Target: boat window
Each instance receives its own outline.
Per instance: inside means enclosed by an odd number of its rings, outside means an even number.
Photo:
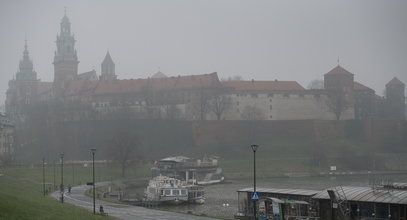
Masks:
[[[164,190],[161,190],[161,193],[159,194],[164,195]]]
[[[167,189],[165,191],[165,195],[170,195],[171,194],[171,190]]]
[[[172,191],[174,196],[175,195],[179,195],[179,193],[180,193],[178,189],[174,189]]]
[[[181,192],[182,195],[186,195],[187,194],[185,189],[182,189]]]

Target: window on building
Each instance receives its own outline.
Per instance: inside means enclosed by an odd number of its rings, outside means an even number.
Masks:
[[[174,196],[175,195],[179,195],[180,194],[180,190],[176,189],[174,189],[172,191]]]
[[[269,96],[267,97],[273,97],[275,95],[271,93],[267,95]]]
[[[288,93],[285,93],[284,92],[283,97],[288,98],[289,96],[289,94]]]
[[[238,102],[237,100],[236,105],[239,106],[239,101]]]
[[[252,99],[253,98],[257,98],[258,96],[258,94],[251,94]]]
[[[272,110],[272,105],[270,105],[270,110]]]
[[[240,108],[237,108],[237,112],[240,112],[239,109]]]
[[[272,119],[272,115],[270,115],[270,119]]]

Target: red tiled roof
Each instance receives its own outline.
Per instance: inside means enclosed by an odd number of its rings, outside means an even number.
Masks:
[[[94,92],[95,95],[112,94],[120,94],[131,93],[140,92],[146,83],[146,79],[127,79],[125,80],[104,80],[100,81]]]
[[[354,81],[354,90],[374,90],[358,82]]]
[[[339,65],[337,66],[327,73],[324,75],[331,74],[342,74],[349,75],[349,74],[353,75],[353,74],[345,69]]]
[[[226,87],[232,88],[236,90],[245,91],[298,91],[305,90],[305,88],[295,81],[225,81],[221,83]]]
[[[397,77],[395,77],[385,85],[404,85],[404,83],[400,81]]]
[[[140,92],[145,88],[157,91],[176,89],[184,89],[207,88],[211,87],[219,83],[217,73],[213,73],[209,74],[184,76],[161,78],[135,79],[121,80],[113,80],[101,81],[96,88],[94,93],[95,95],[110,94],[135,93]]]
[[[216,72],[210,74],[196,75],[191,75],[185,76],[171,77],[175,81],[174,85],[174,89],[187,89],[202,88],[206,88],[214,86],[219,85],[220,82]]]
[[[99,82],[100,81],[92,81],[84,79],[77,79],[79,80],[74,80],[70,82],[64,92],[64,95],[67,96],[83,95],[92,93],[94,89],[95,89]]]

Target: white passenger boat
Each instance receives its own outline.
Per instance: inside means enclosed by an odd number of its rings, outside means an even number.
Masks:
[[[189,185],[184,181],[160,175],[151,179],[145,191],[144,202],[148,203],[161,204],[179,204],[187,202],[192,203],[204,203],[205,198],[204,197],[203,187],[195,185]]]

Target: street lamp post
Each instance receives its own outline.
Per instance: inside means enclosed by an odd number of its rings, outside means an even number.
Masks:
[[[61,194],[61,203],[65,202],[64,201],[64,191],[63,176],[63,164],[64,154],[62,153],[60,154],[61,162],[61,184],[60,188]]]
[[[57,189],[56,188],[56,184],[55,173],[55,158],[53,161],[53,190]]]
[[[256,152],[259,146],[255,144],[252,144],[251,147],[253,151],[254,155],[253,153],[254,159],[254,176],[253,174],[254,181],[254,185],[253,196],[256,195]],[[253,200],[253,207],[254,219],[257,220],[257,206],[256,201],[258,200],[254,199]]]
[[[43,195],[46,196],[45,187],[45,159],[43,156],[42,161],[42,169],[43,173],[42,171],[43,175]]]
[[[74,168],[74,164],[72,160],[72,185],[74,185],[75,181],[74,177],[76,176],[74,176],[75,174],[74,170],[75,172]]]
[[[94,214],[96,214],[95,201],[95,155],[96,149],[94,148],[92,148],[91,151],[93,159],[93,184],[92,182],[93,188],[93,210]]]

